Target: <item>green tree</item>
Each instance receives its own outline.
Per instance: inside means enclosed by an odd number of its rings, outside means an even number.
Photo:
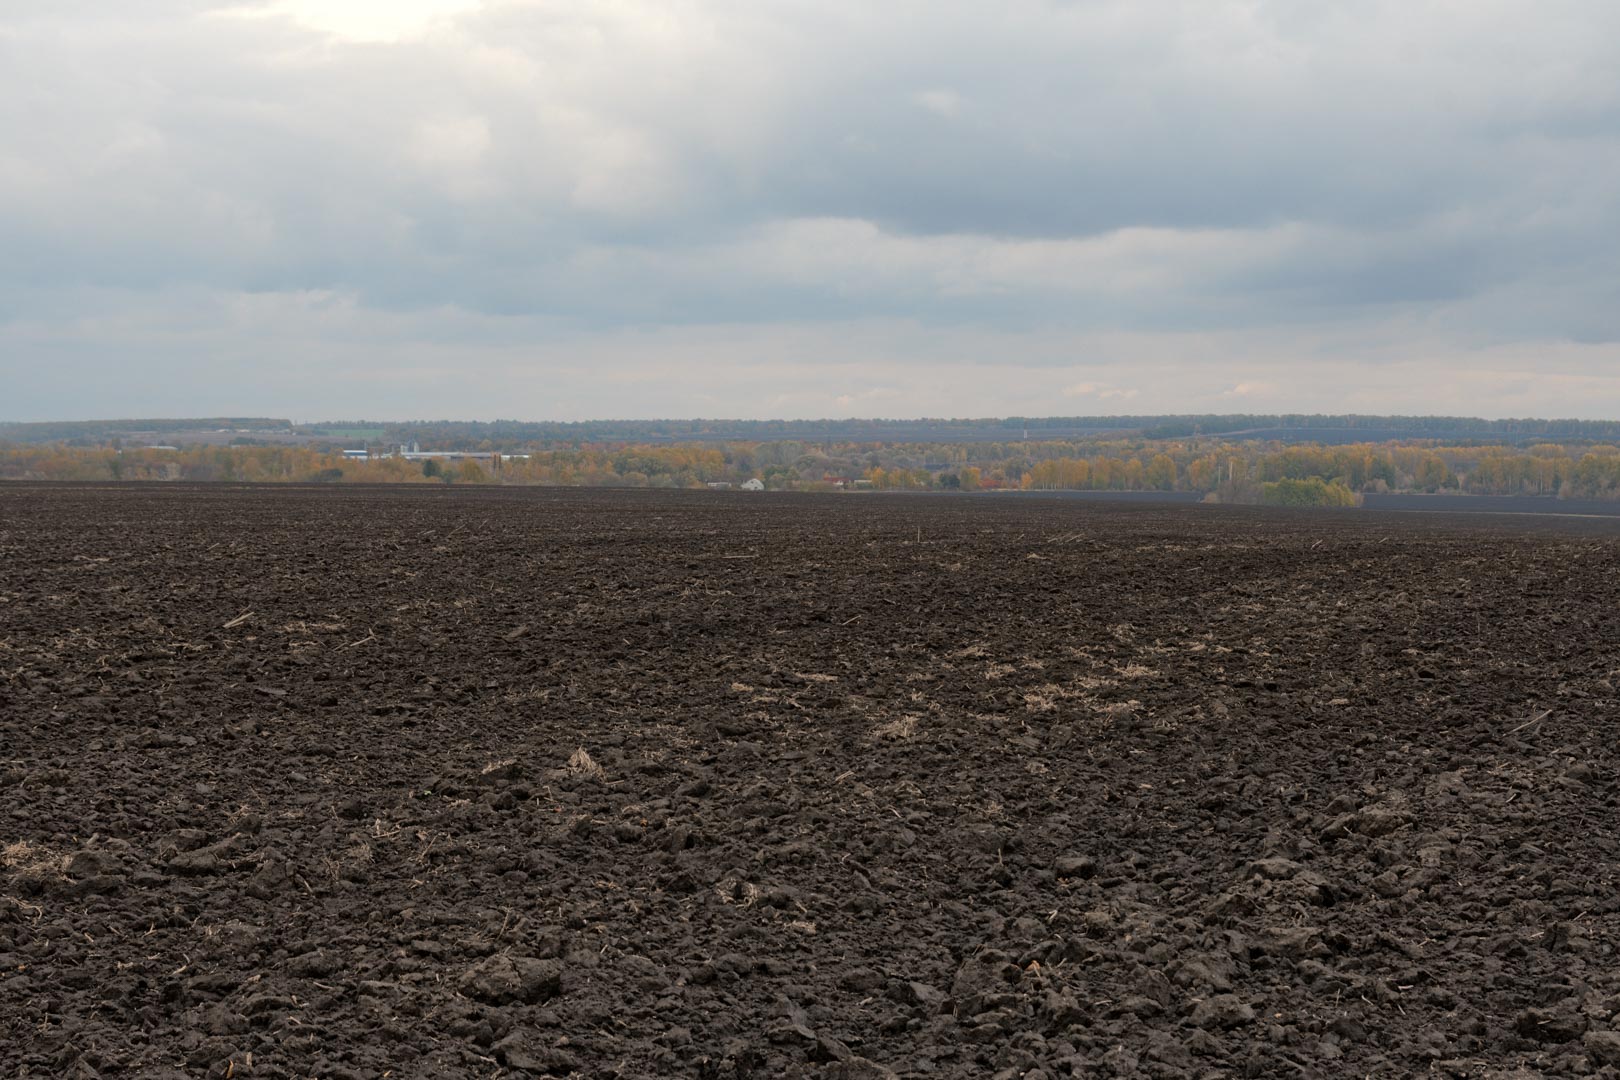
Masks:
[[[1340,482],[1328,482],[1316,477],[1304,479],[1287,479],[1261,484],[1261,500],[1264,505],[1301,507],[1352,507],[1357,505],[1357,496]]]

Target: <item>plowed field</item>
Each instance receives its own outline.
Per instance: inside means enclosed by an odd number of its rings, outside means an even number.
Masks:
[[[0,1068],[6,1076],[447,1077],[513,1075],[770,1077],[1613,1075],[1620,1058],[1620,908],[1615,679],[1620,679],[1620,533],[1612,526],[976,499],[453,489],[14,488],[0,488]]]

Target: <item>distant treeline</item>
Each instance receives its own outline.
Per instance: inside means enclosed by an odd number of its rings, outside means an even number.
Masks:
[[[1487,440],[1508,443],[1557,439],[1598,440],[1620,440],[1620,421],[1598,421],[1563,419],[1490,419],[1444,416],[1389,416],[1346,414],[1250,415],[1217,415],[1141,418],[1140,434],[1146,438],[1183,438],[1200,434],[1204,435],[1293,442],[1378,442],[1396,439]],[[1322,438],[1329,433],[1343,433],[1350,438]]]
[[[581,422],[340,420],[295,426],[278,418],[149,419],[0,424],[0,441],[31,445],[60,441],[85,446],[154,435],[159,442],[170,436],[228,430],[241,433],[237,443],[252,443],[254,432],[354,444],[358,439],[381,447],[415,442],[425,449],[502,452],[609,444],[801,442],[806,443],[1026,443],[1131,437],[1158,441],[1206,438],[1233,441],[1340,444],[1409,440],[1510,445],[1545,441],[1620,442],[1620,421],[1605,421],[1305,414],[1247,415],[1117,416],[804,420],[608,420]]]
[[[759,480],[771,490],[1097,490],[1195,493],[1228,502],[1346,505],[1371,492],[1412,492],[1620,499],[1620,446],[1610,444],[1446,445],[1391,443],[1280,446],[1274,443],[1130,439],[939,443],[934,444],[784,441],[605,444],[535,449],[520,455],[492,454],[481,459],[415,459],[389,455],[360,460],[312,447],[189,446],[176,450],[55,445],[0,447],[0,479],[119,481],[135,480],[489,483],[575,486],[686,488]]]
[[[919,442],[1044,441],[1133,435],[1154,440],[1204,436],[1290,442],[1343,443],[1413,439],[1510,443],[1556,439],[1620,441],[1620,421],[1523,419],[1503,420],[1443,416],[1417,417],[1307,414],[1265,415],[1100,416],[923,419],[767,420],[633,420],[576,422],[468,421],[337,421],[299,428],[309,435],[381,428],[384,442],[413,442],[439,449],[515,450],[528,446],[583,445],[617,442],[733,442],[788,441],[813,442]]]
[[[451,450],[514,450],[531,447],[583,446],[607,443],[683,443],[789,441],[810,442],[941,442],[1014,440],[1029,438],[1082,438],[1134,431],[1137,426],[1127,418],[1096,417],[892,420],[874,419],[822,420],[610,420],[581,422],[471,421],[335,421],[299,427],[300,434],[339,436],[343,432],[371,429],[380,430],[382,444],[415,442],[424,448]]]

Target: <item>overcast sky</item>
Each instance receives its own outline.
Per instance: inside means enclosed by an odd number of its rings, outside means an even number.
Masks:
[[[1309,411],[1620,417],[1620,5],[1611,0],[894,0],[257,0],[0,0],[0,419],[223,414],[387,418],[791,417]]]

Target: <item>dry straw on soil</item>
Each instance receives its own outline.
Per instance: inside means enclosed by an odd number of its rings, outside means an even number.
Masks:
[[[567,769],[574,774],[600,780],[605,777],[605,771],[592,757],[585,748],[581,747],[574,751],[567,763]]]
[[[17,841],[0,848],[0,866],[21,878],[38,879],[65,874],[69,855],[24,841]]]

